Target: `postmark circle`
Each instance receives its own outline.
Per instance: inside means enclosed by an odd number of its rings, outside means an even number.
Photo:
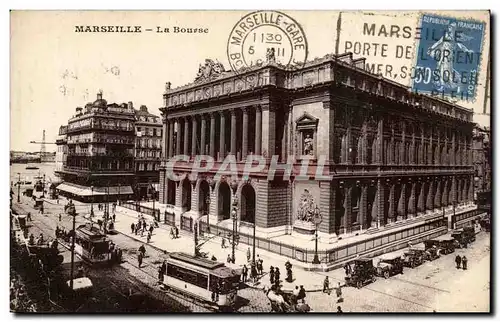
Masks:
[[[296,65],[301,66],[306,62],[308,49],[306,36],[300,24],[295,20],[289,16],[278,11],[268,10],[252,12],[246,15],[237,22],[230,33],[227,44],[227,56],[232,70],[238,74],[239,69],[262,65],[268,63],[274,63],[284,66]]]

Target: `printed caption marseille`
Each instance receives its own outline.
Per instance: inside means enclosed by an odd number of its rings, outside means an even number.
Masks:
[[[147,28],[143,29],[142,26],[126,26],[118,25],[114,26],[108,25],[97,25],[89,26],[81,25],[79,26],[75,26],[75,32],[78,33],[142,33],[143,31],[148,32],[164,33],[187,34],[205,34],[209,32],[209,28],[201,27],[181,27],[177,26],[171,27],[165,27],[157,26],[155,29],[151,28]]]

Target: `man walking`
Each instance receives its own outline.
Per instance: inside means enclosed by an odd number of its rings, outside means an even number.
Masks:
[[[133,222],[130,227],[131,228],[131,232],[132,234],[135,233],[135,225]]]
[[[455,259],[456,264],[456,268],[459,269],[460,269],[460,265],[462,260],[460,256],[461,255],[457,255]]]
[[[463,270],[467,270],[467,264],[468,260],[465,255],[462,257],[462,264]]]
[[[139,252],[138,257],[138,266],[140,269],[143,261],[143,253],[141,252]]]
[[[246,265],[243,265],[242,272],[242,280],[244,284],[247,280],[248,269]]]
[[[329,283],[329,279],[327,275],[324,280],[323,287],[323,293],[325,293],[330,294]]]
[[[251,252],[249,246],[247,249],[247,254],[246,252],[247,257],[247,261],[250,261],[251,256]]]
[[[342,296],[342,292],[340,283],[339,281],[338,286],[336,289],[337,301],[339,303],[343,301]]]

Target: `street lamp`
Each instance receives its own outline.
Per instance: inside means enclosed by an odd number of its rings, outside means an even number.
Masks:
[[[90,216],[91,218],[94,217],[93,202],[93,196],[94,186],[91,186],[91,207]]]
[[[18,189],[17,202],[20,203],[20,187],[21,183],[20,176],[21,175],[18,171],[17,175],[18,173]]]
[[[72,222],[72,232],[71,253],[71,259],[70,280],[70,287],[72,291],[73,289],[74,267],[74,257],[75,243],[76,231],[75,233],[76,217],[77,213],[76,212],[75,205],[71,203],[67,209],[67,213],[73,217]]]
[[[322,222],[322,217],[319,209],[316,205],[316,207],[314,211],[314,216],[313,220],[316,227],[315,232],[315,253],[314,258],[312,263],[315,264],[320,264],[319,258],[318,255],[318,227],[321,222]]]
[[[206,205],[207,221],[207,233],[210,233],[210,221],[209,223],[210,215],[210,209],[209,211],[210,203],[210,197],[208,194],[206,197]]]
[[[155,205],[155,188],[153,187],[151,187],[152,194],[153,200],[153,216],[156,220]],[[160,221],[159,215],[158,217],[158,221]]]
[[[231,213],[233,221],[232,241],[232,261],[234,264],[235,260],[235,249],[236,243],[237,223],[237,212],[236,210],[237,202],[236,199],[233,203],[233,208]]]

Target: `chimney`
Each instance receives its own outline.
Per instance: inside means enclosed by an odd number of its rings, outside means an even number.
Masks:
[[[140,107],[140,111],[144,112],[148,112],[147,106],[145,105],[141,105]]]
[[[133,110],[133,103],[134,102],[130,101],[128,103],[128,108],[129,110]]]

